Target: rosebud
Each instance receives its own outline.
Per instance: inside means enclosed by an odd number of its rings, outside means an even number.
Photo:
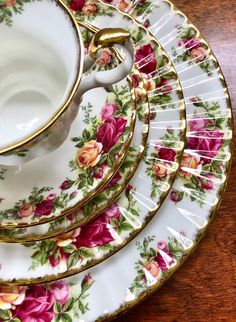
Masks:
[[[89,273],[84,277],[83,284],[88,286],[92,284],[93,283],[93,279],[90,273]]]
[[[177,203],[181,201],[183,199],[184,193],[182,192],[173,190],[171,193],[170,198],[173,202]]]

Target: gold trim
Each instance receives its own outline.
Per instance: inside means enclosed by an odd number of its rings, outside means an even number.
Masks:
[[[130,38],[130,34],[127,30],[119,28],[104,28],[102,29],[97,31],[92,38],[91,42],[89,46],[89,53],[90,57],[94,60],[96,60],[98,51],[102,48],[106,47],[110,47],[115,44],[119,44],[124,45],[126,40]]]
[[[146,226],[153,218],[156,213],[163,203],[169,192],[180,167],[180,161],[182,157],[184,150],[184,143],[186,135],[186,126],[182,130],[181,140],[183,142],[181,151],[177,154],[178,160],[178,167],[175,172],[169,175],[170,181],[171,181],[169,190],[164,192],[157,205],[155,210],[149,212],[145,219],[145,221],[143,225],[132,233],[130,235],[125,241],[118,246],[115,250],[111,251],[102,258],[90,261],[80,269],[71,269],[70,271],[66,271],[62,273],[57,274],[47,275],[41,278],[21,279],[6,282],[6,281],[0,279],[0,284],[7,285],[26,285],[39,284],[47,282],[52,282],[69,277],[76,275],[81,272],[88,269],[93,267],[109,258],[114,254],[118,252],[122,249],[131,241],[141,232],[143,231]],[[153,35],[148,31],[139,23],[135,19],[131,17],[127,14],[123,14],[120,10],[108,4],[103,4],[106,6],[110,6],[120,13],[139,27],[149,36],[152,41],[156,43],[163,52],[163,55],[168,61],[167,65],[172,66],[172,70],[176,78],[176,81],[178,85],[178,91],[177,91],[180,96],[180,115],[182,118],[184,126],[186,125],[185,118],[185,104],[183,100],[183,95],[181,86],[176,72],[174,67],[172,63],[168,57],[165,51]],[[101,1],[97,0],[99,2]]]
[[[208,222],[206,226],[200,230],[197,236],[192,248],[185,253],[181,258],[176,266],[172,269],[170,269],[168,275],[157,282],[157,284],[145,291],[134,301],[124,305],[120,306],[121,307],[112,313],[102,316],[95,321],[98,322],[107,322],[112,320],[126,313],[131,309],[140,304],[149,297],[156,293],[169,279],[188,258],[188,257],[192,255],[205,235],[219,208],[225,191],[228,183],[230,171],[232,166],[233,146],[234,124],[232,109],[232,105],[230,97],[225,78],[223,74],[218,60],[214,54],[211,47],[204,38],[200,32],[191,22],[184,13],[178,10],[179,9],[168,0],[162,0],[169,4],[171,11],[175,11],[179,15],[183,16],[188,24],[195,29],[198,33],[200,41],[201,39],[209,49],[209,53],[215,61],[216,67],[216,71],[218,68],[218,74],[221,76],[222,84],[226,94],[225,97],[231,117],[228,119],[230,128],[232,131],[232,136],[231,141],[229,147],[230,147],[231,157],[226,168],[226,179],[221,188],[218,192],[218,204],[213,207],[212,208],[209,214],[209,218]]]
[[[16,149],[20,148],[24,145],[29,143],[37,137],[42,134],[51,127],[66,110],[70,106],[77,91],[82,77],[83,71],[84,51],[82,50],[83,46],[83,42],[81,33],[77,22],[75,18],[69,10],[67,6],[64,4],[62,0],[55,0],[57,3],[64,11],[68,16],[71,22],[73,28],[76,32],[77,38],[80,45],[80,58],[78,62],[78,71],[75,80],[72,85],[64,102],[58,110],[45,125],[28,137],[24,139],[19,141],[18,143],[12,144],[0,149],[0,155],[8,153]]]
[[[122,192],[123,192],[127,185],[133,177],[144,155],[148,137],[149,132],[150,120],[149,104],[146,91],[143,87],[143,79],[137,68],[133,69],[138,72],[141,80],[140,83],[143,90],[146,103],[142,105],[142,109],[144,118],[142,136],[142,141],[139,145],[135,164],[131,168],[129,174],[127,174],[123,183],[119,187],[116,191],[113,191],[113,197],[107,201],[106,205],[96,208],[96,209],[91,216],[87,216],[85,219],[75,223],[66,228],[62,228],[54,232],[49,232],[43,235],[37,236],[34,235],[25,237],[13,237],[15,236],[7,237],[0,237],[0,243],[4,242],[5,243],[26,243],[35,241],[39,241],[59,236],[60,234],[64,234],[78,228],[80,226],[85,225],[100,215],[116,201],[120,196]],[[132,89],[133,95],[131,96],[135,96],[135,89],[135,88]],[[138,99],[135,97],[135,101]],[[127,153],[126,157],[129,155]]]
[[[130,119],[130,129],[129,134],[123,145],[121,150],[119,151],[120,157],[116,161],[113,166],[104,177],[102,181],[96,188],[92,190],[83,198],[73,206],[67,208],[59,213],[49,217],[43,217],[33,221],[29,223],[25,222],[21,223],[21,222],[12,223],[0,224],[0,229],[11,229],[31,227],[50,222],[63,216],[69,215],[85,205],[89,201],[104,188],[118,170],[122,164],[126,156],[131,142],[133,137],[136,120],[136,102],[134,98],[132,101],[132,107]],[[133,88],[132,79],[130,75],[134,70],[134,66],[130,74],[126,77],[130,90],[131,94],[134,95],[132,88]],[[121,58],[116,50],[116,52],[120,61]],[[0,237],[0,243],[2,240]]]

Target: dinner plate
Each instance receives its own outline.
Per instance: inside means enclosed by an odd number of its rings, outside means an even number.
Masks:
[[[99,218],[83,227],[72,230],[65,234],[61,234],[56,237],[30,243],[12,244],[11,245],[2,243],[0,250],[0,262],[4,262],[0,275],[1,280],[11,284],[28,283],[35,283],[40,280],[49,281],[81,272],[87,268],[99,263],[112,255],[123,247],[140,232],[156,213],[167,195],[174,180],[182,154],[185,136],[185,119],[182,95],[174,69],[161,47],[145,29],[130,18],[121,16],[117,11],[113,10],[112,24],[116,19],[116,25],[123,25],[131,31],[135,50],[135,60],[147,83],[147,66],[152,68],[153,77],[149,74],[148,82],[154,86],[153,91],[148,91],[149,95],[150,105],[153,110],[151,116],[149,136],[146,153],[132,180],[117,202],[113,203]],[[137,100],[142,104],[140,88],[136,87]],[[148,61],[145,55],[140,56],[144,49],[149,48]],[[142,119],[145,105],[137,112]],[[137,75],[133,75],[133,82],[137,85]],[[13,255],[10,257],[6,255],[6,250]],[[162,105],[155,103],[162,99]],[[109,19],[105,24],[109,27]]]
[[[231,117],[230,102],[224,79],[218,64],[209,46],[188,19],[169,2],[165,1],[122,1],[115,4],[127,8],[142,22],[152,27],[154,31],[163,32],[158,41],[169,51],[166,44],[172,42],[171,47],[170,54],[177,69],[182,67],[180,75],[182,81],[188,117],[188,143],[184,160],[182,164],[178,181],[159,213],[140,235],[133,240],[127,247],[103,263],[79,275],[49,284],[34,285],[26,287],[1,287],[1,315],[7,318],[13,316],[21,321],[26,317],[40,317],[45,321],[106,321],[119,315],[139,303],[165,283],[168,279],[193,251],[204,234],[217,209],[222,198],[230,168],[233,126]],[[212,62],[210,75],[194,57],[202,57],[202,48],[198,53],[192,52],[193,57],[178,63],[171,54],[171,52],[182,50],[190,53],[192,49],[187,47],[192,38],[204,46],[204,62]],[[79,6],[73,8],[81,11],[85,14],[93,15],[97,8],[97,2],[78,2]],[[181,35],[191,35],[185,43],[186,48],[180,40],[176,27],[190,28],[191,32]],[[199,182],[193,189],[191,181]],[[206,175],[208,175],[206,187],[204,184]],[[209,155],[213,150],[214,156]],[[222,179],[218,180],[218,173]],[[214,131],[217,136],[211,135]],[[200,160],[201,165],[195,161]],[[145,8],[144,13],[141,6]],[[191,186],[186,187],[189,182]]]
[[[63,144],[55,151],[25,164],[20,167],[1,167],[0,194],[0,228],[7,228],[26,227],[48,222],[79,209],[87,202],[91,200],[109,181],[119,168],[127,153],[132,139],[135,124],[136,112],[135,101],[132,97],[134,93],[134,87],[132,81],[132,73],[130,76],[117,84],[108,88],[100,88],[94,89],[85,94],[76,119],[72,126],[69,136]],[[109,119],[105,113],[111,106],[116,109]],[[110,61],[109,68],[116,66],[117,62],[115,56]],[[103,68],[98,60],[95,69],[99,70]]]

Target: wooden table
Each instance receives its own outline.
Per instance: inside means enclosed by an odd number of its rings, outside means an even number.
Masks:
[[[236,321],[235,288],[233,291],[233,280],[236,276],[235,253],[236,213],[236,139],[234,145],[234,160],[228,187],[219,211],[209,229],[204,239],[199,246],[197,250],[170,280],[153,296],[124,316],[120,317],[116,322],[170,322],[174,321],[187,322],[214,322],[219,321],[232,322]],[[235,121],[236,118],[236,0],[173,0],[176,5],[186,14],[205,36],[211,45],[219,61],[225,75],[230,91]]]

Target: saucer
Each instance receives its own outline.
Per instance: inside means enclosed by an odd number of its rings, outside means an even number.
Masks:
[[[168,193],[175,178],[182,155],[185,136],[185,116],[181,90],[177,76],[170,61],[161,47],[149,33],[140,25],[127,16],[122,16],[114,9],[113,16],[104,22],[108,26],[113,23],[124,26],[131,31],[135,49],[136,63],[144,76],[146,87],[148,74],[147,65],[153,69],[149,76],[148,81],[153,90],[148,90],[148,96],[150,103],[151,112],[150,128],[147,147],[144,157],[130,183],[117,201],[108,208],[95,220],[80,228],[75,229],[71,231],[71,217],[67,219],[70,225],[66,234],[61,234],[54,238],[49,238],[42,241],[20,244],[2,244],[2,251],[0,250],[0,259],[4,264],[0,273],[0,278],[5,282],[15,284],[35,283],[39,281],[47,281],[75,274],[103,261],[125,246],[144,228],[157,212]],[[10,258],[5,256],[6,248],[8,253],[15,254]],[[148,60],[145,60],[147,54],[140,56],[148,48]],[[142,116],[142,108],[138,114]],[[140,92],[136,89],[136,95]],[[162,104],[156,103],[162,100]],[[150,60],[150,49],[152,53]],[[136,77],[132,80],[137,81]]]
[[[107,88],[97,88],[85,94],[77,117],[72,126],[69,136],[62,146],[55,151],[45,156],[36,159],[20,167],[1,168],[0,193],[0,228],[7,228],[26,227],[48,222],[79,209],[103,189],[119,168],[127,154],[132,138],[136,115],[136,109],[134,97],[134,88],[132,84],[132,72],[129,77],[115,85]],[[111,56],[109,67],[113,67],[117,63]],[[102,68],[99,59],[96,66],[97,71]]]

